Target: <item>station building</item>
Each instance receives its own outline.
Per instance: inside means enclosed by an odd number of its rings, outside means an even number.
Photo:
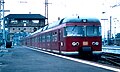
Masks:
[[[7,28],[9,33],[8,38],[7,40],[10,41],[14,40],[13,39],[14,34],[17,33],[23,32],[30,33],[34,32],[42,27],[46,26],[45,25],[45,19],[47,18],[40,14],[10,14],[6,16],[5,17],[5,28]]]

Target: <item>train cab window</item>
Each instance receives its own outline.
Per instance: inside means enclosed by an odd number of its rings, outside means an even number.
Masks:
[[[67,26],[66,28],[65,26],[64,36],[84,36],[84,30],[83,32],[84,28],[83,26]]]
[[[87,36],[100,36],[101,35],[100,28],[99,26],[87,26],[86,29]]]

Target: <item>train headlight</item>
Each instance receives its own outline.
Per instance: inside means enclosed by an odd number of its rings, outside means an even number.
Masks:
[[[79,42],[72,42],[72,46],[79,46]]]
[[[92,42],[92,45],[97,45],[95,46],[99,45],[99,42]]]

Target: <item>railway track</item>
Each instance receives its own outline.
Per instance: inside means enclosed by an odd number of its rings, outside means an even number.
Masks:
[[[120,67],[120,55],[118,54],[106,53],[104,53],[101,57],[101,59],[97,61],[99,61],[101,63],[105,63],[106,64],[115,66]]]

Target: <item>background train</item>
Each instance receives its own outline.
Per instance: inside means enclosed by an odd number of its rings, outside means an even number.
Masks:
[[[79,55],[90,54],[97,55],[101,54],[102,47],[102,43],[101,28],[101,24],[99,20],[100,19],[95,18],[85,17],[81,17],[77,16],[79,17],[68,17],[67,19],[67,17],[50,24],[42,28],[28,36],[22,39],[21,40],[22,45],[33,47],[35,47],[45,50],[53,52],[56,52],[62,54],[81,54]]]

